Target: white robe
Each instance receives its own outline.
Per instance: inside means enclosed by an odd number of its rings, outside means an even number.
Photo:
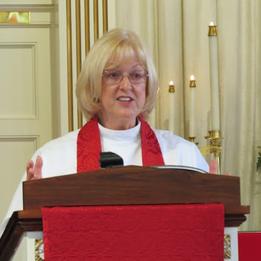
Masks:
[[[32,158],[34,161],[39,154],[43,160],[42,175],[43,178],[71,174],[77,172],[77,138],[79,130],[71,132],[64,136],[53,140],[47,143],[35,152]],[[185,140],[169,131],[163,130],[154,130],[161,149],[165,165],[178,165],[191,167],[200,169],[204,171],[208,171],[208,165],[195,144]],[[133,128],[126,130],[115,130],[107,129],[99,125],[101,140],[102,151],[110,151],[115,153],[122,157],[125,165],[142,165],[140,130],[140,123]],[[24,175],[23,179],[20,183],[10,205],[8,212],[4,221],[0,227],[0,237],[7,222],[13,211],[19,210],[23,210],[22,191],[22,181],[25,180],[26,175]]]

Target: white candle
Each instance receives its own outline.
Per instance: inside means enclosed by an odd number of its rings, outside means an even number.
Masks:
[[[173,81],[170,81],[169,84],[169,129],[170,131],[174,131],[174,122],[175,106],[175,86]]]
[[[208,132],[208,131],[212,130],[212,126],[211,115],[211,111],[208,111],[207,114],[207,134]]]
[[[195,100],[195,92],[196,82],[195,77],[196,76],[192,75],[190,77],[189,88],[190,86],[190,96],[189,117],[189,137],[196,137],[195,134]]]
[[[212,21],[209,25],[209,56],[210,76],[211,98],[211,110],[212,126],[212,130],[220,130],[220,122],[219,103],[219,91],[218,70],[218,59],[217,38],[217,34],[216,27]]]

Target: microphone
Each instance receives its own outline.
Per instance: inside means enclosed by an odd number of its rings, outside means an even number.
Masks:
[[[118,154],[111,152],[101,152],[100,155],[100,164],[101,168],[104,168],[118,166],[123,166],[123,160]]]

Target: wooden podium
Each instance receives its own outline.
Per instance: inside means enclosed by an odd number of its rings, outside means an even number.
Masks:
[[[225,227],[236,227],[246,220],[246,216],[249,212],[249,206],[241,206],[240,197],[240,177],[207,174],[203,174],[191,170],[179,169],[163,168],[141,167],[131,166],[129,167],[116,167],[85,173],[47,178],[39,180],[27,181],[23,183],[23,199],[24,205],[22,211],[17,211],[13,213],[0,240],[0,260],[10,260],[18,246],[24,232],[35,231],[42,231],[41,207],[54,206],[126,205],[167,204],[219,203],[224,204],[225,212]]]

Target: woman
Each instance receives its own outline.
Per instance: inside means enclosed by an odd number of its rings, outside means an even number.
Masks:
[[[77,85],[77,95],[79,106],[89,122],[79,130],[70,133],[60,138],[50,141],[36,152],[31,160],[27,165],[27,180],[94,170],[99,168],[99,156],[101,151],[111,151],[121,156],[125,165],[183,165],[197,168],[208,171],[208,165],[195,145],[175,135],[171,132],[162,130],[152,130],[146,120],[155,105],[158,85],[155,69],[152,61],[136,34],[128,30],[114,29],[106,34],[97,41],[85,60]],[[20,185],[10,210],[9,215],[16,209],[22,209],[22,189]]]
[[[113,151],[122,157],[125,165],[184,165],[198,168],[208,171],[208,166],[195,145],[167,131],[157,130],[152,131],[145,120],[154,107],[156,99],[158,84],[154,66],[152,61],[136,34],[128,30],[114,29],[106,34],[97,41],[85,60],[78,81],[76,91],[79,105],[86,118],[92,120],[80,130],[70,133],[63,137],[49,142],[35,153],[34,159],[27,164],[27,179],[32,179],[85,171],[99,168],[99,151]],[[155,161],[148,162],[144,158],[151,149],[156,152],[149,156],[159,158]],[[152,149],[145,146],[152,143],[154,144]],[[80,163],[85,160],[91,161],[89,163]],[[78,166],[83,164],[87,166]]]

